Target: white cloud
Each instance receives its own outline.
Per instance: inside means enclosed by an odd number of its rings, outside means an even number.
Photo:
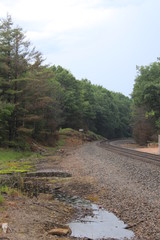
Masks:
[[[12,16],[14,22],[23,28],[26,32],[27,36],[31,41],[47,58],[47,62],[54,64],[59,64],[71,70],[77,78],[86,77],[95,83],[100,84],[112,90],[112,86],[114,86],[114,90],[124,92],[128,94],[131,90],[136,72],[135,68],[136,64],[141,65],[156,60],[156,56],[160,56],[160,49],[159,45],[160,39],[160,35],[158,30],[160,26],[160,19],[159,14],[160,4],[160,0],[44,0],[0,0],[0,18],[5,17],[7,12]]]
[[[15,20],[17,22],[21,22],[21,21],[30,23],[30,29],[26,29],[30,32],[29,34],[35,39],[36,37],[39,38],[42,32],[45,36],[72,30],[76,29],[94,27],[96,26],[105,20],[111,19],[114,14],[114,10],[102,8],[95,8],[96,5],[102,1],[98,0],[78,0],[80,1],[74,0],[41,0],[16,0],[14,5],[6,4],[5,6],[5,1],[2,1],[1,5],[0,14],[5,12],[9,12]],[[41,30],[39,33],[37,30],[37,25],[42,25],[41,26]],[[35,30],[34,25],[36,25],[36,29]],[[32,24],[33,26],[34,29],[32,29]]]

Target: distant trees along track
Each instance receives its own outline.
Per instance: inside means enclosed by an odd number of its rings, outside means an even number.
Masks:
[[[102,147],[109,151],[125,156],[134,159],[132,158],[145,162],[159,166],[160,166],[160,156],[158,155],[153,154],[149,153],[142,152],[135,150],[130,149],[115,145],[114,146],[112,141],[105,140],[107,141],[101,141],[100,143],[100,147]]]

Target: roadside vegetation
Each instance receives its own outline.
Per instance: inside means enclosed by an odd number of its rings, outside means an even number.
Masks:
[[[36,153],[29,151],[18,151],[11,148],[0,148],[0,186],[0,206],[4,204],[6,197],[13,197],[19,195],[23,189],[24,182],[23,177],[23,173],[29,172],[35,170],[35,156],[37,159],[41,158],[41,155],[52,155],[57,152],[63,153],[65,147],[71,146],[73,147],[81,144],[85,142],[99,140],[104,139],[103,137],[89,131],[85,132],[80,132],[70,128],[64,129],[59,129],[59,139],[54,147],[49,147],[42,145],[37,142],[36,145],[37,150],[40,153]],[[10,175],[10,180],[5,180],[5,175]],[[35,146],[35,141],[34,144]]]
[[[19,183],[21,182],[23,183],[23,178],[24,177],[19,174],[25,173],[29,171],[33,171],[34,169],[34,161],[33,159],[39,155],[36,153],[34,153],[30,151],[18,151],[11,148],[0,148],[0,206],[4,204],[5,202],[5,198],[8,197],[13,197],[18,196],[21,192],[20,188],[14,188],[16,187],[14,185],[18,178]],[[8,175],[12,178],[10,180],[3,175]]]
[[[31,152],[19,152],[12,149],[0,149],[0,174],[8,174],[12,173],[21,172],[22,173],[27,171],[31,169],[34,166],[32,166],[30,161],[26,159],[29,158],[29,157],[34,154]]]

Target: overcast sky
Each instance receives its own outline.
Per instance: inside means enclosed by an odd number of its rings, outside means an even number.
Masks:
[[[86,78],[94,84],[101,85],[109,90],[122,93],[129,96],[132,92],[135,76],[136,78],[136,65],[147,65],[156,60],[160,55],[160,0],[0,0],[0,18],[5,18],[7,13],[11,15],[15,24],[20,26],[26,31],[26,35],[33,44],[46,58],[46,62],[52,65],[59,65],[70,70],[73,75],[78,79]]]

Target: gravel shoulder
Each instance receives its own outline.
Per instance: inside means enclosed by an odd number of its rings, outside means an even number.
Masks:
[[[42,158],[37,161],[37,171],[47,169],[68,172],[72,174],[72,178],[62,178],[42,179],[42,183],[53,190],[57,189],[61,191],[60,199],[65,196],[75,198],[75,196],[86,199],[98,204],[107,210],[113,212],[123,221],[128,224],[128,228],[134,231],[136,236],[133,240],[160,240],[160,167],[147,163],[142,162],[131,158],[118,155],[100,147],[97,141],[90,143],[86,143],[77,147],[70,147],[55,155]],[[11,240],[25,240],[32,239],[36,240],[45,239],[62,239],[61,237],[47,235],[48,231],[55,226],[68,224],[72,219],[87,214],[85,209],[77,210],[68,201],[61,201],[57,199],[54,190],[51,194],[41,194],[37,197],[33,196],[31,198],[21,195],[7,198],[7,204],[0,211],[0,222],[8,222],[11,229],[6,235],[0,232],[0,237],[6,236]],[[74,239],[68,236],[62,240]]]
[[[160,240],[160,168],[151,164],[142,162],[137,160],[112,153],[98,146],[96,142],[83,145],[68,156],[66,156],[60,166],[72,173],[75,179],[92,179],[92,183],[94,186],[95,191],[92,197],[97,200],[98,203],[108,210],[113,212],[125,222],[136,234],[136,239],[151,240]]]

